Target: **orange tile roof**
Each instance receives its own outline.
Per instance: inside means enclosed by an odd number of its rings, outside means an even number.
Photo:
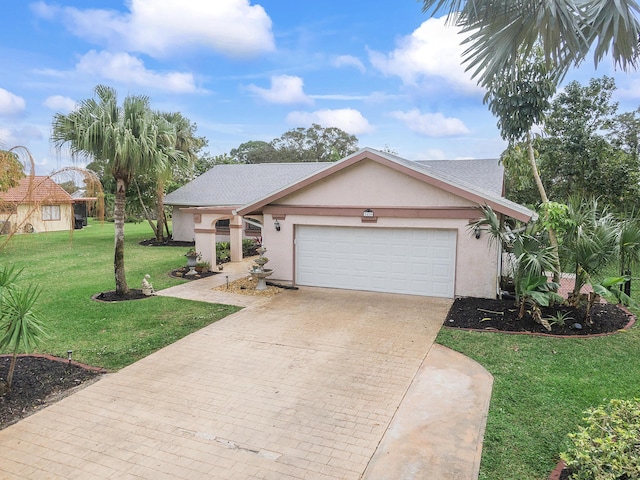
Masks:
[[[66,191],[47,176],[28,176],[20,180],[19,184],[5,192],[0,192],[0,200],[6,202],[19,204],[26,203],[55,204],[68,204],[73,203],[73,199]]]

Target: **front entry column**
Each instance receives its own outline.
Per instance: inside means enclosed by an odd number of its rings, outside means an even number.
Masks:
[[[216,228],[197,228],[194,230],[195,236],[195,249],[201,256],[200,262],[209,262],[212,269],[216,264]]]
[[[230,222],[230,248],[231,262],[238,262],[242,261],[243,257],[243,250],[242,246],[243,234],[242,224],[243,222],[242,217],[238,216],[234,216]]]

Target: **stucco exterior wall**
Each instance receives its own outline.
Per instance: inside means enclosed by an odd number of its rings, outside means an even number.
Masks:
[[[174,240],[190,242],[195,240],[195,232],[194,234],[195,224],[193,218],[193,214],[181,211],[180,207],[173,207],[172,216],[172,235]]]
[[[474,203],[448,192],[372,161],[364,161],[351,166],[300,191],[278,200],[277,204],[290,205],[316,205],[331,206],[356,205],[368,207],[409,206],[455,207],[476,206]]]
[[[270,260],[268,266],[274,270],[271,280],[281,282],[295,284],[295,228],[299,225],[317,225],[380,228],[426,228],[453,229],[457,231],[455,282],[454,295],[495,298],[497,289],[498,275],[497,265],[498,255],[496,249],[490,247],[487,234],[478,239],[468,231],[468,220],[460,219],[379,218],[375,224],[362,222],[361,217],[292,215],[287,215],[284,220],[279,220],[281,230],[277,232],[273,226],[273,217],[269,214],[265,214],[265,228],[263,232],[263,243],[268,250],[266,255]]]

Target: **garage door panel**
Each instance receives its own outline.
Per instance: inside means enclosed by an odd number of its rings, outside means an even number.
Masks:
[[[303,285],[434,296],[453,297],[454,285],[456,232],[452,230],[374,228],[366,227],[342,227],[298,226],[296,230],[296,284]]]

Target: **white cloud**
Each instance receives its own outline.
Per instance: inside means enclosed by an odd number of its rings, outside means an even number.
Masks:
[[[406,112],[398,111],[392,112],[391,116],[403,122],[411,130],[427,137],[440,137],[460,135],[469,133],[469,130],[459,118],[446,118],[442,113],[421,113],[417,108]]]
[[[130,8],[128,12],[99,9],[79,9],[71,7],[57,7],[41,1],[32,6],[32,11],[43,18],[61,17],[68,29],[78,36],[95,43],[115,49],[140,52],[159,57],[181,52],[186,48],[209,48],[231,57],[244,57],[275,50],[271,20],[261,5],[250,5],[250,0],[130,0],[124,3]]]
[[[43,103],[43,105],[52,110],[63,113],[68,113],[75,109],[77,104],[75,100],[71,99],[71,98],[58,95],[54,95],[47,98]]]
[[[42,140],[44,136],[41,129],[39,127],[32,125],[28,125],[20,128],[0,128],[0,145],[2,145],[6,148],[10,148],[22,145],[29,146],[32,142]]]
[[[364,65],[361,60],[354,56],[350,55],[341,55],[334,58],[333,65],[338,68],[343,67],[353,67],[359,70],[364,73],[366,69]]]
[[[99,76],[109,80],[182,93],[192,93],[198,91],[195,85],[193,74],[177,72],[159,73],[146,69],[142,60],[126,53],[97,52],[93,49],[83,56],[76,66],[76,70],[80,73],[93,76]]]
[[[7,90],[0,88],[0,116],[14,116],[19,114],[23,112],[26,108],[26,104],[25,99],[21,97],[12,93]]]
[[[256,94],[261,98],[269,103],[284,104],[292,104],[297,103],[312,104],[313,100],[304,93],[303,88],[304,83],[302,78],[295,76],[282,75],[271,77],[271,87],[268,89],[262,88],[252,84],[247,87],[248,90]]]
[[[370,60],[374,67],[378,69],[387,76],[397,76],[401,78],[404,84],[432,89],[440,83],[444,83],[443,87],[452,88],[458,91],[471,94],[482,91],[461,64],[464,48],[459,44],[464,38],[458,34],[459,29],[445,24],[447,20],[443,17],[438,19],[433,18],[425,21],[410,35],[398,40],[396,49],[387,54],[374,51],[369,52]]]
[[[331,127],[337,127],[344,131],[353,135],[358,135],[371,132],[375,129],[362,114],[358,110],[350,109],[324,109],[311,112],[304,112],[300,111],[292,112],[286,118],[288,124],[295,126],[305,125],[306,126],[316,123],[326,128]]]

